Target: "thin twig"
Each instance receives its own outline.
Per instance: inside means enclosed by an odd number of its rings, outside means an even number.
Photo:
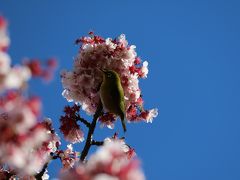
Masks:
[[[85,126],[86,124],[86,127],[90,128],[91,124],[92,123],[90,123],[86,120],[83,118],[81,118],[79,114],[77,115],[76,116],[76,120],[82,122]]]
[[[92,144],[92,140],[93,134],[95,130],[96,125],[98,117],[102,114],[102,108],[103,110],[102,103],[100,102],[94,115],[93,118],[91,125],[90,125],[88,133],[86,142],[83,150],[81,154],[80,159],[83,163],[85,159],[88,154],[90,148]]]
[[[42,180],[42,176],[43,176],[45,172],[48,167],[49,162],[45,163],[41,171],[34,176],[36,179],[37,180]]]
[[[105,143],[102,141],[98,141],[92,140],[92,145],[101,146]]]
[[[5,175],[6,179],[9,179],[13,178],[14,175],[16,178],[16,173],[9,171],[11,172],[5,171],[6,174]]]
[[[39,173],[38,173],[33,176],[37,179],[35,180],[42,180],[42,177],[47,169],[50,162],[50,161],[55,159],[60,158],[58,155],[55,155],[51,157],[51,160],[50,160],[46,163],[44,165],[42,169]]]

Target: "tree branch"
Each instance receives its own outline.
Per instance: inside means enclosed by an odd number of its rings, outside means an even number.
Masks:
[[[102,146],[104,142],[102,141],[98,141],[92,140],[92,145],[101,146]]]
[[[48,162],[46,163],[45,163],[41,171],[35,175],[33,176],[37,179],[35,180],[42,180],[42,177],[48,167],[49,162]]]
[[[88,133],[86,142],[83,150],[82,151],[80,158],[80,159],[83,163],[85,159],[88,154],[90,148],[92,144],[93,139],[92,141],[93,134],[96,126],[96,125],[98,117],[102,114],[102,108],[103,110],[102,103],[100,102],[94,115],[93,118],[91,125],[90,125]]]
[[[90,128],[91,124],[92,123],[90,123],[86,120],[83,118],[81,118],[79,114],[77,115],[76,116],[76,120],[82,122],[85,126],[86,124],[86,127]]]
[[[44,165],[42,169],[39,173],[38,173],[33,176],[37,179],[35,180],[42,180],[42,177],[47,169],[50,162],[50,161],[61,157],[57,156],[59,155],[52,155],[51,159],[46,163]]]
[[[11,176],[15,176],[16,178],[16,173],[9,171],[3,171],[7,174],[5,174],[6,179],[10,179],[14,177]]]

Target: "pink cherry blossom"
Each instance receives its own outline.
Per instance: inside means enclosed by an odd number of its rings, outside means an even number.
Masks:
[[[68,144],[70,145],[67,145],[67,149],[64,151],[60,151],[58,152],[58,156],[59,156],[62,162],[63,167],[62,170],[67,170],[71,168],[73,168],[73,167],[77,162],[78,164],[79,158],[79,154],[81,153],[73,151],[73,149],[72,144]]]
[[[65,115],[60,117],[60,122],[61,124],[60,129],[64,136],[65,140],[66,140],[72,143],[82,142],[84,139],[84,134],[80,127],[77,123],[76,114],[79,111],[80,107],[76,105],[72,106],[74,107],[66,106],[64,110],[65,114]]]
[[[105,126],[106,126],[111,129],[115,128],[114,127],[114,124],[116,120],[116,116],[114,114],[110,113],[107,113],[103,115],[99,118],[99,122],[101,122],[102,127]]]
[[[48,59],[46,62],[42,62],[40,59],[36,59],[37,58],[33,59],[25,59],[23,63],[25,66],[29,68],[33,77],[38,77],[43,78],[43,79],[48,81],[52,79],[53,75],[54,72],[57,66],[57,62],[56,59],[52,58]]]
[[[25,59],[21,65],[11,65],[11,58],[7,52],[10,41],[7,31],[7,22],[4,18],[0,16],[0,129],[1,133],[0,140],[0,179],[40,179],[48,179],[47,168],[49,162],[55,159],[60,159],[63,167],[61,172],[60,179],[103,180],[144,180],[145,177],[142,171],[134,149],[127,144],[124,138],[118,138],[116,133],[112,138],[107,138],[103,141],[96,141],[94,136],[93,136],[97,119],[102,125],[113,129],[117,115],[104,111],[98,118],[94,118],[91,123],[84,119],[80,115],[80,108],[90,115],[94,114],[100,102],[99,92],[99,88],[102,82],[103,75],[100,69],[111,69],[115,71],[119,74],[124,92],[126,115],[127,120],[135,122],[139,121],[152,122],[154,118],[159,114],[157,109],[146,110],[143,106],[144,102],[141,90],[139,86],[139,80],[148,76],[148,62],[140,59],[136,52],[136,46],[128,44],[124,34],[115,39],[109,38],[105,39],[90,32],[88,36],[77,39],[75,44],[80,44],[79,52],[75,58],[72,71],[62,71],[61,75],[63,87],[63,96],[69,101],[74,101],[73,107],[67,106],[64,109],[64,115],[60,117],[60,130],[63,134],[65,140],[70,142],[66,150],[60,149],[61,142],[59,137],[52,126],[52,122],[50,118],[45,118],[41,122],[41,109],[42,105],[40,100],[37,96],[29,97],[25,97],[25,92],[29,79],[35,77],[39,77],[47,80],[51,79],[53,72],[57,65],[56,61],[53,57],[44,62],[37,59]],[[81,122],[89,131],[87,137],[86,143],[83,149],[81,158],[79,158],[80,153],[73,150],[72,144],[84,141],[84,134],[82,129]],[[88,160],[83,157],[85,151],[87,156],[89,148],[95,145],[101,146]]]
[[[45,141],[42,146],[41,148],[47,153],[50,154],[50,153],[54,153],[58,150],[60,145],[61,145],[61,142],[59,137],[56,133],[52,126],[52,120],[49,118],[45,118],[43,122],[41,123],[47,131],[47,134],[49,138],[48,137],[48,141]]]
[[[10,40],[8,36],[7,29],[7,22],[4,17],[0,16],[0,51],[5,51],[8,47],[10,43]]]
[[[80,104],[83,110],[90,115],[94,114],[99,102],[99,88],[102,81],[102,72],[98,69],[111,69],[115,71],[119,74],[124,91],[125,100],[126,116],[129,121],[147,120],[141,114],[142,111],[146,111],[143,108],[143,101],[141,97],[141,90],[139,86],[139,78],[146,78],[148,73],[148,62],[144,61],[141,65],[141,61],[136,52],[136,46],[132,45],[129,45],[124,34],[120,35],[117,39],[113,39],[109,38],[105,39],[99,36],[93,35],[94,34],[89,32],[90,36],[80,38],[76,42],[77,44],[81,43],[80,49],[74,61],[73,71],[68,71],[64,70],[61,74],[63,87],[64,88],[63,95],[69,102],[73,101]],[[102,123],[111,128],[113,127],[113,121],[106,121],[106,116],[100,118]],[[135,114],[130,110],[131,109],[135,109]],[[138,101],[140,97],[142,101]]]
[[[136,159],[129,159],[122,147],[123,144],[119,141],[106,141],[102,147],[98,149],[96,153],[91,156],[89,160],[86,164],[81,164],[72,169],[61,173],[60,178],[62,180],[72,179],[93,180],[111,180],[115,179],[122,180],[144,180],[145,177],[139,166],[139,161]]]
[[[10,69],[10,64],[11,60],[9,56],[6,52],[1,52],[0,50],[0,75],[2,76],[6,75],[7,71],[8,73]]]
[[[5,90],[12,89],[23,89],[26,87],[27,81],[29,81],[32,76],[35,77],[40,77],[46,80],[51,80],[54,71],[57,65],[56,60],[53,58],[48,59],[45,65],[42,64],[39,59],[25,60],[24,61],[23,65],[17,65],[11,66],[11,59],[9,55],[7,53],[7,49],[9,45],[10,42],[7,31],[7,23],[5,19],[1,16],[0,17],[0,92],[4,92]]]
[[[0,17],[0,92],[2,92],[8,89],[14,89],[23,88],[27,81],[30,79],[31,75],[30,69],[24,66],[15,66],[11,67],[11,59],[9,55],[7,53],[7,49],[10,43],[10,42],[7,31],[7,23],[5,19],[1,16]]]
[[[0,140],[0,155],[1,165],[2,163],[6,164],[13,169],[20,175],[27,174],[33,174],[41,170],[43,166],[49,159],[50,152],[44,146],[44,144],[49,145],[50,135],[47,130],[42,124],[38,123],[38,119],[37,115],[34,111],[38,111],[35,106],[34,110],[28,100],[17,94],[11,94],[7,94],[6,97],[2,97],[4,103],[1,103],[0,110],[0,129],[2,133]]]

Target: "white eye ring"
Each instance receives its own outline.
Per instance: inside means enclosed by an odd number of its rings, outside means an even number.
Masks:
[[[111,77],[112,76],[111,73],[107,73],[107,77]]]

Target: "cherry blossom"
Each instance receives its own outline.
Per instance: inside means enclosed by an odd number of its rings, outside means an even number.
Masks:
[[[116,120],[116,116],[114,114],[110,113],[107,113],[103,115],[99,118],[99,123],[100,121],[102,126],[106,126],[111,129],[115,128],[114,127],[114,124]]]
[[[53,58],[48,59],[45,65],[42,64],[39,59],[34,59],[28,60],[30,59],[25,59],[23,64],[21,65],[17,65],[11,66],[11,59],[7,52],[7,49],[10,43],[10,42],[7,31],[7,22],[1,15],[0,18],[0,92],[2,92],[9,89],[23,89],[26,87],[27,81],[31,80],[32,75],[34,77],[40,77],[46,80],[50,80],[57,65],[56,60]]]
[[[48,141],[49,137],[46,129],[42,125],[38,123],[36,114],[32,111],[32,107],[30,106],[29,101],[20,96],[16,96],[12,98],[5,98],[5,103],[1,104],[0,111],[0,127],[2,134],[0,138],[0,157],[1,163],[4,163],[13,168],[20,173],[32,174],[40,170],[44,164],[48,159],[49,154],[44,151],[41,147],[44,142]]]
[[[122,145],[121,146],[122,152],[123,150],[128,158],[129,159],[130,159],[136,156],[136,152],[135,152],[134,148],[130,147],[127,143],[126,145],[125,138],[119,138],[117,133],[116,133],[112,136],[114,137],[109,138],[105,138],[104,141],[105,145],[106,143],[117,142]]]
[[[106,141],[102,147],[98,149],[96,153],[91,156],[88,163],[79,165],[74,168],[67,171],[61,173],[60,178],[62,180],[72,179],[93,180],[120,180],[130,180],[134,179],[139,180],[143,180],[145,179],[144,175],[139,166],[139,161],[136,159],[129,159],[122,147],[123,144],[119,141]]]
[[[48,81],[52,79],[53,77],[54,72],[57,66],[57,62],[56,59],[52,58],[49,59],[48,58],[46,62],[42,62],[41,60],[37,59],[24,59],[23,64],[30,69],[31,73],[33,77],[38,77],[43,78],[43,79]]]
[[[124,137],[118,138],[117,134],[110,138],[106,138],[102,141],[98,141],[93,137],[96,126],[98,120],[102,126],[113,128],[116,121],[116,115],[103,111],[100,103],[99,88],[102,82],[102,75],[101,69],[111,69],[115,71],[119,74],[124,92],[126,115],[127,120],[135,122],[141,121],[150,122],[158,115],[158,109],[145,110],[143,106],[144,102],[141,90],[139,86],[139,80],[148,76],[148,62],[140,59],[136,52],[136,46],[130,45],[123,34],[115,39],[109,38],[105,39],[90,32],[88,36],[77,39],[75,43],[80,45],[80,49],[74,61],[73,71],[62,71],[61,78],[64,89],[62,95],[70,102],[74,102],[73,106],[65,105],[64,114],[60,118],[60,130],[64,137],[64,139],[70,143],[65,150],[61,149],[61,141],[54,128],[50,118],[43,118],[41,114],[42,105],[39,96],[28,96],[28,81],[35,77],[39,77],[45,80],[50,80],[57,65],[56,59],[51,58],[44,62],[37,58],[31,59],[27,58],[23,60],[22,64],[16,65],[12,65],[11,58],[7,51],[10,43],[10,41],[7,30],[7,22],[4,18],[0,16],[0,129],[1,133],[0,140],[0,179],[49,179],[47,168],[49,163],[53,160],[60,159],[62,165],[62,169],[60,173],[60,179],[105,180],[144,180],[145,177],[142,171],[134,149],[126,143]],[[72,144],[79,143],[84,141],[83,125],[88,130],[87,136],[82,152],[74,151]],[[80,114],[81,109],[93,117],[92,123],[84,119]],[[91,146],[100,146],[94,154],[87,158]]]
[[[67,145],[67,149],[64,151],[60,151],[59,150],[58,155],[60,158],[63,166],[63,170],[67,170],[71,168],[73,168],[73,167],[79,160],[79,154],[81,153],[74,151],[73,150],[72,144],[68,144],[70,145]]]
[[[72,143],[82,142],[84,139],[84,134],[80,127],[77,123],[77,117],[76,115],[80,109],[80,107],[76,105],[72,106],[74,107],[66,106],[64,110],[65,114],[65,115],[60,117],[60,122],[61,124],[60,129],[64,136],[66,140]]]
[[[61,145],[61,143],[60,139],[58,135],[55,131],[52,126],[52,120],[49,118],[45,118],[43,122],[41,123],[47,131],[47,134],[49,138],[48,137],[48,141],[45,141],[42,146],[42,148],[45,152],[49,154],[54,153],[58,150],[60,145]]]
[[[26,85],[26,81],[28,81],[31,77],[31,72],[28,67],[22,66],[14,66],[12,67],[10,66],[11,60],[9,56],[6,52],[0,52],[0,91],[2,91],[2,92],[8,89],[15,89],[22,88]],[[1,38],[0,40],[1,42]]]
[[[4,17],[0,16],[0,51],[6,51],[6,50],[8,47],[10,43],[10,40],[8,36],[7,29],[7,22]]]
[[[148,111],[143,109],[143,101],[138,101],[141,96],[141,90],[139,86],[139,78],[146,78],[148,73],[148,62],[144,61],[141,65],[141,60],[137,55],[136,50],[136,46],[128,44],[124,34],[121,35],[116,39],[107,38],[107,39],[94,35],[91,31],[90,36],[82,37],[75,42],[80,45],[81,43],[79,52],[74,61],[73,71],[68,71],[64,70],[61,74],[63,87],[64,88],[63,95],[69,102],[74,101],[75,103],[79,103],[84,111],[91,115],[95,113],[97,107],[99,102],[99,88],[102,81],[102,72],[98,69],[110,69],[114,70],[119,74],[124,91],[125,99],[126,116],[129,121],[137,121],[144,120],[147,122],[151,122],[142,116],[141,117],[141,112]],[[113,121],[106,121],[106,117],[102,117],[100,121],[107,124],[105,125],[113,129]],[[154,109],[155,114],[149,119],[156,117],[157,113],[157,109]],[[134,108],[134,112],[130,110]],[[154,110],[150,110],[151,113]]]
[[[4,76],[10,69],[10,64],[11,60],[9,56],[6,52],[1,52],[0,50],[0,72],[1,76]]]

